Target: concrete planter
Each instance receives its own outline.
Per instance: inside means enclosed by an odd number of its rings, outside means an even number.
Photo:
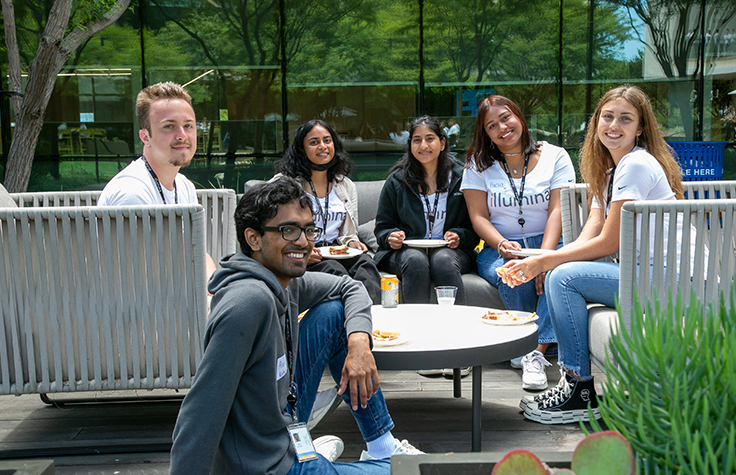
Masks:
[[[503,452],[482,452],[480,453],[460,453],[434,454],[423,456],[409,456],[405,455],[391,457],[391,475],[489,475],[495,464],[507,453]],[[534,452],[537,457],[551,467],[558,468],[570,468],[573,452]]]
[[[0,462],[0,475],[53,475],[55,472],[54,464],[53,460],[5,460]]]

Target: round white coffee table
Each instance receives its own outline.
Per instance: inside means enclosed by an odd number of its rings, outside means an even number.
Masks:
[[[490,309],[470,306],[441,306],[434,304],[404,304],[394,308],[372,306],[373,328],[385,331],[401,331],[401,339],[408,342],[394,346],[374,346],[373,353],[378,368],[385,370],[419,370],[423,369],[473,367],[472,384],[472,451],[479,452],[481,447],[481,410],[482,394],[481,385],[482,365],[495,363],[526,354],[537,346],[537,325],[533,323],[523,325],[503,326],[484,323],[481,317]]]

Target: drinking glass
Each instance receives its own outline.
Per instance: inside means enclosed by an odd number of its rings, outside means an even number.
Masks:
[[[456,297],[457,287],[453,286],[437,286],[435,288],[437,299],[438,305],[453,305]]]

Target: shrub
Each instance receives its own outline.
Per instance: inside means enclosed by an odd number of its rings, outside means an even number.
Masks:
[[[736,468],[736,304],[732,291],[728,311],[722,296],[717,303],[709,306],[703,319],[702,304],[693,297],[689,306],[684,309],[679,296],[676,303],[661,309],[659,304],[647,305],[645,317],[637,303],[631,319],[631,332],[620,331],[610,342],[612,357],[619,365],[606,361],[608,381],[605,385],[605,394],[599,405],[602,418],[608,428],[620,432],[631,444],[643,473],[701,474],[734,473]],[[597,432],[602,429],[595,420],[592,425]]]

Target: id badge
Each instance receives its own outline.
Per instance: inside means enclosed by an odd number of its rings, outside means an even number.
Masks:
[[[318,457],[316,452],[308,429],[306,423],[295,423],[297,424],[292,424],[287,427],[289,434],[299,462],[302,463],[308,461],[317,459]]]

